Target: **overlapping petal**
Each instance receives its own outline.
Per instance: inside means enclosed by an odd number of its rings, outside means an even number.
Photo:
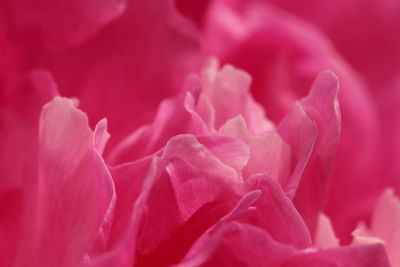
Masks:
[[[306,95],[307,91],[317,74],[324,69],[332,69],[339,78],[341,88],[339,95],[342,111],[342,136],[334,169],[330,197],[327,211],[331,216],[341,238],[349,239],[349,234],[357,218],[365,217],[371,209],[371,205],[376,197],[376,188],[384,189],[384,184],[389,182],[389,177],[384,183],[376,178],[380,172],[383,176],[383,164],[374,164],[380,149],[376,108],[368,92],[367,81],[338,52],[324,33],[314,25],[266,1],[258,0],[245,1],[227,0],[216,0],[209,3],[205,16],[203,29],[206,39],[205,43],[208,53],[218,56],[222,62],[229,62],[247,71],[253,78],[252,92],[256,100],[263,104],[270,119],[277,122],[287,114],[296,100]],[[354,194],[354,187],[360,188],[358,194]],[[367,176],[370,184],[362,183]],[[305,7],[305,5],[296,5],[296,7]]]
[[[397,265],[399,202],[392,191],[385,191],[368,223],[362,223],[354,233],[354,243],[347,245],[349,229],[357,219],[367,218],[382,188],[388,184],[397,189],[396,175],[398,171],[391,158],[397,158],[396,126],[396,97],[386,100],[400,84],[396,76],[396,37],[391,38],[392,44],[368,61],[361,57],[371,46],[366,46],[353,54],[357,41],[388,34],[376,30],[395,21],[395,10],[386,18],[372,16],[373,20],[383,23],[372,27],[370,34],[355,34],[355,44],[347,45],[343,38],[357,25],[364,25],[365,14],[344,17],[345,22],[355,22],[340,35],[337,27],[326,20],[343,10],[343,3],[322,12],[327,17],[320,18],[292,1],[236,0],[198,1],[196,11],[187,9],[193,4],[182,1],[106,0],[99,1],[45,1],[5,0],[0,2],[0,168],[2,175],[0,193],[0,266],[80,266],[84,267],[131,266],[392,266]],[[341,129],[340,100],[343,111],[343,137],[337,163],[333,165]],[[220,68],[218,59],[211,58],[202,72],[198,68],[205,63],[201,49],[209,56],[217,56],[224,65]],[[382,84],[384,91],[370,90],[376,99],[371,99],[366,90]],[[381,11],[397,5],[390,2],[375,5]],[[62,94],[73,98],[56,97],[46,105],[58,92],[53,76]],[[381,48],[384,40],[378,38],[370,43]],[[382,133],[389,137],[388,141],[376,139]],[[88,118],[92,123],[100,120],[92,132]],[[349,6],[349,10],[360,5],[357,0]],[[111,143],[107,123],[106,116],[110,121]],[[224,63],[234,63],[244,71]],[[374,63],[382,69],[374,73]],[[376,115],[386,117],[378,123]],[[178,9],[193,22],[177,13]],[[381,66],[386,59],[389,66]]]
[[[88,126],[88,120],[85,114],[75,108],[71,100],[56,98],[44,107],[41,115],[39,133],[39,171],[37,213],[38,224],[37,229],[37,251],[34,256],[34,262],[42,266],[68,266],[77,265],[103,251],[106,245],[110,225],[112,221],[115,198],[114,186],[109,172],[101,156],[98,144],[105,142],[107,137],[103,120],[99,123],[94,134]]]

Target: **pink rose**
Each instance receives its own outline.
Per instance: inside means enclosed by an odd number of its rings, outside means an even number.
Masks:
[[[294,1],[238,0],[207,0],[198,2],[174,1],[115,0],[91,1],[2,0],[0,4],[0,205],[0,266],[11,266],[308,266],[398,266],[400,204],[397,197],[399,169],[394,160],[400,154],[398,103],[398,37],[389,34],[395,31],[396,3],[371,4],[366,13],[360,12],[361,0],[345,6],[342,2],[327,9],[320,3],[306,4]],[[344,9],[350,10],[343,17],[344,26],[335,22]],[[353,33],[357,27],[367,27],[371,30]],[[360,46],[371,39],[370,46]],[[355,36],[350,44],[347,36]],[[370,26],[368,18],[377,23]]]

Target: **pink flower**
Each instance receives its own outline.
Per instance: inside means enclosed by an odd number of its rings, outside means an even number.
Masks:
[[[116,162],[131,159],[138,160],[110,169],[115,181],[117,198],[114,223],[118,227],[113,229],[110,236],[111,248],[96,262],[102,266],[117,265],[125,266],[125,260],[121,255],[132,257],[137,266],[214,266],[218,264],[224,266],[322,266],[330,264],[338,264],[344,266],[389,266],[382,244],[326,248],[313,248],[310,233],[304,221],[310,213],[299,214],[291,200],[295,193],[305,203],[318,197],[301,193],[310,191],[310,187],[297,188],[304,170],[322,169],[314,164],[330,161],[331,154],[327,152],[333,149],[338,138],[339,117],[337,101],[337,79],[331,72],[323,72],[315,82],[308,97],[297,103],[291,112],[277,128],[265,118],[261,108],[252,99],[248,93],[250,79],[246,74],[226,65],[220,71],[213,61],[200,80],[194,77],[186,84],[191,90],[162,103],[153,124],[140,129],[120,144],[112,158]],[[302,178],[310,180],[306,185],[311,186],[315,177],[310,173]],[[138,151],[146,155],[153,155],[142,158]],[[133,214],[126,213],[133,206]],[[147,176],[143,174],[150,168]],[[126,237],[119,240],[118,235]],[[311,215],[318,214],[316,209]],[[136,247],[136,256],[132,249]]]
[[[399,194],[399,166],[396,162],[400,149],[398,139],[400,115],[399,110],[399,47],[400,37],[394,33],[399,23],[399,3],[395,1],[351,1],[331,2],[327,1],[253,0],[248,1],[230,0],[202,1],[204,12],[200,15],[187,8],[183,2],[178,0],[178,6],[187,16],[196,21],[205,37],[205,47],[207,52],[220,58],[223,63],[229,63],[244,69],[255,79],[251,90],[256,99],[265,107],[268,117],[277,122],[287,113],[296,99],[306,95],[306,90],[319,72],[327,68],[332,69],[339,77],[341,88],[339,94],[342,110],[342,136],[333,170],[330,189],[330,196],[326,204],[325,212],[330,216],[341,240],[347,243],[351,240],[350,234],[359,220],[365,220],[370,216],[374,204],[383,190],[390,185]]]
[[[352,27],[342,29],[331,23],[344,8],[358,8],[361,2],[334,5],[326,11],[318,2],[304,10],[296,1],[228,0],[205,0],[195,4],[177,0],[178,12],[173,1],[115,0],[91,1],[2,0],[0,4],[0,257],[0,266],[80,266],[84,267],[133,266],[398,266],[400,202],[394,193],[399,187],[394,159],[399,155],[398,97],[393,95],[399,87],[397,37],[390,37],[391,44],[385,47],[386,33],[379,30],[383,27],[392,32],[397,17],[394,2],[375,6],[389,15],[374,13],[371,18],[380,23],[368,33],[355,34],[354,44],[345,43],[353,28],[367,25],[365,14],[349,12],[343,19]],[[371,37],[373,45],[354,50]],[[380,50],[369,59],[365,57],[376,47]]]

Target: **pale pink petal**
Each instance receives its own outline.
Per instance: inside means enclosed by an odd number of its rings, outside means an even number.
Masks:
[[[251,152],[246,144],[239,140],[226,136],[203,136],[199,135],[201,136],[197,136],[197,140],[211,152],[215,156],[225,164],[235,169],[241,174],[246,165],[247,166]]]
[[[400,246],[400,200],[394,194],[393,189],[387,189],[382,195],[375,208],[369,227],[361,225],[353,234],[355,237],[355,243],[383,243],[385,247],[391,264],[395,267],[400,266],[400,257],[398,253]]]
[[[380,238],[376,236],[369,230],[367,225],[364,223],[359,223],[357,227],[352,233],[353,238],[352,243],[355,244],[370,244],[379,243],[384,244],[384,241]]]
[[[281,122],[278,128],[278,132],[286,143],[291,147],[291,176],[286,185],[284,185],[285,190],[290,198],[294,197],[298,188],[299,183],[305,168],[307,165],[318,137],[318,130],[316,125],[310,119],[305,112],[302,106],[298,103],[296,103],[291,112]]]
[[[304,107],[307,114],[318,126],[318,132],[319,136],[316,149],[318,150],[318,153],[321,158],[327,158],[326,161],[329,161],[334,155],[336,146],[339,140],[341,127],[341,116],[339,108],[338,94],[339,88],[339,81],[335,74],[330,71],[323,71],[318,76],[314,82],[308,95],[308,96],[302,99],[301,103]]]
[[[102,119],[96,126],[96,128],[94,132],[95,136],[94,137],[94,145],[95,149],[99,152],[100,156],[102,154],[110,137],[110,135],[107,130],[107,126],[108,124],[106,119]]]
[[[205,70],[206,76],[204,87],[204,94],[207,96],[215,110],[215,128],[218,129],[228,120],[240,115],[244,117],[248,125],[249,131],[254,134],[258,134],[271,129],[271,124],[266,118],[263,110],[260,105],[255,102],[249,92],[251,80],[250,76],[245,72],[235,68],[230,65],[226,65],[219,70],[218,63],[211,62],[211,66]]]
[[[209,150],[207,146],[200,143],[196,137],[191,135],[181,135],[172,139],[165,148],[164,153],[164,157],[168,158],[172,158],[176,157],[184,159],[188,163],[193,166],[204,171],[204,172],[224,177],[238,181],[243,180],[239,171],[226,164]],[[239,155],[242,161],[246,162],[246,153],[248,157],[248,151],[244,145],[244,144],[235,147],[240,149],[236,155],[234,147],[231,147],[233,153],[232,157]],[[218,137],[214,142],[217,144],[213,144],[212,140],[208,140],[204,138],[209,147],[214,146],[213,150],[219,154],[221,147],[226,145],[225,140],[218,141]],[[227,155],[224,157],[232,163],[232,159],[230,161]]]
[[[245,178],[257,173],[265,175],[278,181],[283,185],[286,185],[291,169],[291,149],[275,131],[268,131],[256,136],[253,135],[248,131],[245,119],[241,115],[227,121],[220,129],[220,133],[225,135],[234,137],[240,139],[248,145],[250,150],[250,157],[243,171],[243,174]]]
[[[226,122],[225,124],[220,127],[219,131],[220,133],[225,135],[234,137],[239,139],[246,143],[253,139],[253,135],[248,131],[247,126],[246,120],[240,115],[238,116],[233,118],[227,121]]]
[[[330,71],[323,71],[317,78],[312,86],[309,95],[300,101],[300,104],[309,118],[311,119],[318,129],[318,136],[313,151],[298,188],[294,201],[295,205],[299,210],[310,229],[311,233],[314,234],[318,212],[322,210],[327,199],[328,188],[333,161],[340,134],[340,115],[337,96],[338,90],[338,81],[336,76]]]
[[[333,228],[329,218],[324,214],[320,213],[318,217],[318,221],[317,223],[316,230],[313,243],[315,247],[319,248],[330,247],[335,247],[339,246],[339,241],[336,236]]]
[[[41,114],[39,134],[39,182],[37,218],[38,222],[38,235],[37,250],[33,261],[43,266],[70,266],[77,265],[103,251],[108,234],[107,228],[112,219],[112,211],[115,200],[114,186],[109,171],[94,144],[105,141],[95,140],[105,136],[99,133],[94,134],[88,126],[88,120],[85,114],[75,108],[71,100],[60,98],[56,98],[45,106]],[[102,246],[97,242],[103,242]]]
[[[285,185],[289,176],[289,174],[291,163],[291,151],[289,147],[276,132],[266,132],[266,133],[256,136],[248,143],[250,150],[250,157],[248,163],[243,171],[244,176],[248,177],[254,174],[260,173],[277,180],[280,184]]]

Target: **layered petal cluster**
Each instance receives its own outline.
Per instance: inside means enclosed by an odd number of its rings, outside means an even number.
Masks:
[[[317,240],[326,240],[313,231],[321,208],[317,205],[303,206],[321,197],[328,178],[320,175],[329,171],[329,164],[339,136],[340,120],[337,98],[338,80],[330,71],[322,72],[314,83],[308,96],[296,103],[292,111],[277,125],[266,119],[263,109],[249,95],[250,78],[247,74],[228,65],[220,69],[215,59],[200,75],[188,78],[185,92],[162,103],[153,123],[139,129],[120,143],[107,159],[113,166],[106,164],[102,156],[108,137],[106,120],[101,120],[93,131],[89,128],[87,116],[76,108],[78,101],[57,97],[42,108],[41,103],[48,101],[58,92],[48,73],[37,72],[25,78],[16,86],[23,87],[36,104],[32,110],[27,110],[33,119],[20,123],[31,130],[22,132],[37,138],[38,142],[31,141],[30,156],[25,160],[38,159],[37,164],[21,163],[21,170],[29,173],[30,177],[21,176],[21,182],[9,178],[2,191],[2,196],[15,205],[20,205],[17,225],[13,208],[8,210],[1,231],[9,243],[2,247],[2,263],[11,266],[154,266],[240,266],[300,266],[337,264],[344,266],[389,266],[383,244],[367,244],[342,247],[319,247]],[[9,112],[17,112],[23,103],[10,101]],[[13,138],[25,139],[10,132],[2,140]],[[39,126],[35,122],[41,109]],[[2,163],[2,168],[8,167],[7,162]]]
[[[305,206],[323,196],[328,178],[320,175],[329,172],[329,164],[339,136],[340,120],[337,98],[338,80],[330,71],[322,72],[312,87],[309,95],[295,105],[293,109],[278,126],[267,120],[262,108],[249,95],[250,78],[247,74],[228,65],[220,69],[216,61],[212,60],[209,67],[204,70],[201,77],[191,76],[186,85],[187,91],[162,103],[153,123],[143,127],[120,143],[108,159],[116,166],[110,168],[114,179],[117,197],[114,220],[107,251],[88,265],[95,266],[197,266],[320,266],[335,264],[342,266],[390,266],[382,244],[355,245],[344,247],[314,247],[318,240],[327,240],[317,233],[314,238],[314,230],[321,207],[317,205]],[[298,206],[305,209],[296,208],[292,198],[298,199]]]
[[[197,1],[167,0],[52,0],[0,0],[0,266],[66,267],[239,266],[261,266],[292,267],[305,266],[399,267],[400,232],[399,169],[396,159],[400,156],[399,127],[399,38],[395,33],[400,5],[394,1],[368,1],[365,9],[362,1],[344,2],[275,0],[207,0]]]
[[[206,53],[218,56],[223,63],[233,64],[247,71],[254,79],[251,91],[257,101],[264,106],[270,119],[277,123],[290,110],[293,103],[299,98],[305,96],[315,76],[322,70],[328,68],[333,70],[338,76],[341,82],[341,89],[339,93],[342,113],[342,136],[333,170],[333,175],[326,212],[331,218],[341,240],[347,243],[351,242],[351,232],[359,220],[369,220],[374,206],[380,195],[387,187],[392,187],[398,195],[400,188],[399,178],[400,170],[396,160],[399,154],[399,129],[400,113],[398,108],[400,92],[399,79],[400,61],[399,36],[395,34],[399,20],[399,1],[335,1],[249,0],[251,1],[226,0],[199,1],[201,7],[194,10],[188,9],[188,4],[178,0],[178,6],[185,15],[193,20],[204,35],[204,45]]]

